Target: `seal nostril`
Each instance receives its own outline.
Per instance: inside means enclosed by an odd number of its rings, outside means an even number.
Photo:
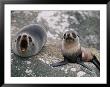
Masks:
[[[27,36],[28,35],[23,35],[23,38],[26,38]]]

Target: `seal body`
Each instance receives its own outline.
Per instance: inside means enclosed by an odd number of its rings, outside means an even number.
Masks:
[[[77,63],[89,69],[90,71],[91,69],[89,67],[84,64],[84,62],[92,62],[100,71],[100,64],[95,55],[93,54],[92,53],[88,48],[81,47],[79,40],[79,36],[76,34],[78,33],[72,30],[69,31],[65,32],[63,36],[62,45],[61,50],[62,54],[64,57],[64,61],[62,61],[58,63],[52,64],[53,68],[54,67],[66,64],[70,62],[75,63]]]
[[[47,35],[45,29],[39,25],[35,24],[30,24],[32,25],[28,25],[24,27],[19,31],[15,37],[15,38],[12,43],[12,49],[15,54],[22,57],[29,57],[34,55],[38,53],[42,48],[45,44],[47,39]]]

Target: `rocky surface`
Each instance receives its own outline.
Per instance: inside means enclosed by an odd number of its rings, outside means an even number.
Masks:
[[[53,68],[49,65],[52,63],[58,62],[63,60],[63,57],[59,49],[61,40],[63,32],[70,29],[74,29],[78,32],[81,37],[80,36],[80,41],[82,45],[90,48],[93,53],[95,53],[99,60],[100,60],[100,51],[99,53],[100,43],[99,41],[100,37],[100,15],[99,11],[12,11],[11,14],[11,42],[13,42],[14,35],[16,35],[17,31],[18,31],[24,26],[30,24],[34,24],[38,23],[44,25],[42,26],[46,27],[47,35],[48,37],[47,42],[40,52],[34,56],[29,58],[23,58],[16,56],[12,51],[11,56],[11,76],[14,77],[96,77],[100,76],[100,73],[92,63],[86,62],[85,64],[91,68],[93,70],[91,71],[78,64],[74,63],[69,63],[66,65],[61,66]]]

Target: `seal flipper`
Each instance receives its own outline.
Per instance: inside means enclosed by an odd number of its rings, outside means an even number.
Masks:
[[[91,59],[90,63],[91,61],[98,69],[100,72],[100,63],[94,54],[92,61]]]
[[[78,57],[77,60],[77,64],[79,64],[91,71],[93,70],[91,69],[86,65],[84,63],[81,59],[81,58]]]
[[[68,62],[68,61],[64,56],[64,61],[63,61],[56,63],[50,64],[50,66],[55,67],[67,64]]]
[[[79,64],[91,71],[93,70],[91,69],[86,65],[85,66],[84,62],[80,61],[82,62],[76,62]]]

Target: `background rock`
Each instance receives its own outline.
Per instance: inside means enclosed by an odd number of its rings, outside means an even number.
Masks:
[[[35,56],[28,58],[23,58],[16,56],[13,52],[11,55],[11,76],[14,77],[54,77],[52,76],[59,77],[95,77],[100,76],[100,73],[92,63],[84,63],[88,66],[93,70],[92,72],[88,70],[82,66],[78,64],[73,63],[69,63],[66,65],[58,67],[52,68],[54,67],[48,66],[52,63],[58,62],[63,60],[63,58],[59,48],[60,46],[61,39],[64,32],[64,31],[73,29],[77,31],[80,37],[80,41],[82,45],[82,46],[89,47],[92,51],[98,58],[100,60],[100,36],[100,12],[98,11],[12,11],[11,14],[11,42],[13,42],[13,39],[17,32],[24,26],[30,24],[34,24],[38,23],[42,25],[46,28],[48,38],[46,44],[39,53]]]

